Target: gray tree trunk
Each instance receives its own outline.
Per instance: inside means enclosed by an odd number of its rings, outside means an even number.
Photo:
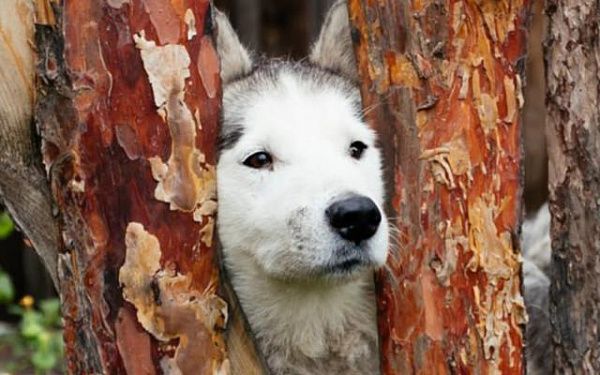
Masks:
[[[551,317],[554,331],[555,351],[555,374],[600,374],[600,156],[600,110],[598,106],[600,75],[600,3],[590,0],[548,0],[546,10],[550,17],[549,33],[546,47],[548,123],[547,131],[550,162],[549,178],[552,221],[553,272],[554,278],[551,288]]]

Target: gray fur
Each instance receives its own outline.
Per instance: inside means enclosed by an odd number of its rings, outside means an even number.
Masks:
[[[356,59],[354,54],[346,0],[338,0],[332,7],[326,16],[322,30],[310,53],[309,60],[322,68],[327,69],[342,75],[351,80],[357,81],[358,77],[356,65]]]
[[[552,373],[553,367],[553,361],[551,329],[549,314],[549,291],[550,283],[548,275],[551,259],[550,236],[550,216],[547,203],[534,215],[526,220],[523,225],[522,245],[524,258],[523,268],[524,288],[524,297],[529,320],[526,330],[526,345],[527,373],[534,375],[543,375]]]
[[[243,127],[239,125],[231,124],[226,128],[226,131],[221,131],[221,132],[217,141],[217,148],[219,153],[230,148],[234,147],[236,143],[240,140],[243,135]]]
[[[237,35],[225,14],[215,8],[214,13],[214,19],[216,26],[216,39],[217,49],[221,64],[221,78],[224,85],[239,77],[250,73],[252,69],[253,65],[252,59],[250,54],[240,42]]]
[[[549,290],[550,282],[548,278],[534,263],[526,258],[523,264],[524,290],[524,297],[529,320],[526,330],[526,343],[527,373],[533,375],[551,374],[553,366],[552,350],[551,329],[549,315]]]
[[[253,290],[243,294],[247,298],[252,298],[252,302],[246,301],[244,309],[247,313],[262,353],[272,374],[317,375],[342,374],[349,375],[377,374],[379,370],[378,345],[378,336],[375,323],[376,315],[375,308],[376,304],[371,275],[337,288],[331,288],[326,285],[322,286],[321,307],[314,306],[314,295],[305,291],[303,286],[282,282],[278,284],[266,279],[258,273],[251,271],[244,274],[242,281],[253,284]],[[283,322],[277,316],[289,313],[288,301],[283,301],[278,305],[271,305],[270,296],[282,294],[280,289],[284,289],[287,296],[295,296],[298,311],[308,308],[317,308],[323,312],[322,316],[312,321],[301,322],[298,328],[295,323]],[[299,344],[296,338],[289,337],[285,332],[291,331],[305,332],[304,344]],[[332,313],[339,309],[342,299],[351,303],[345,308],[346,312],[343,316]],[[252,309],[256,304],[261,307],[259,311]],[[348,291],[353,298],[345,296]],[[262,314],[258,319],[255,314]]]
[[[524,222],[522,227],[523,239],[523,252],[525,257],[531,261],[543,272],[548,275],[550,271],[551,256],[550,245],[551,241],[550,236],[550,214],[548,204],[545,204],[533,215]]]

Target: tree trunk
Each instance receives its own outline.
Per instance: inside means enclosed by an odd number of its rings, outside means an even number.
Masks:
[[[550,206],[552,215],[553,279],[551,286],[551,318],[554,332],[555,350],[555,374],[600,374],[600,216],[600,110],[598,106],[600,78],[600,63],[598,59],[600,52],[600,6],[597,1],[585,0],[549,0],[545,6],[550,18],[549,34],[546,46],[548,126],[547,133],[550,161]]]
[[[53,211],[51,195],[48,187],[32,122],[35,86],[34,81],[35,74],[34,54],[30,44],[34,38],[34,12],[39,23],[47,22],[43,8],[34,9],[30,0],[5,0],[2,6],[2,14],[0,21],[0,197],[9,210],[19,227],[29,239],[44,262],[55,284],[58,283],[56,267],[58,247],[60,236],[58,224]]]
[[[523,104],[520,72],[524,55],[528,1],[508,0],[478,2],[437,0],[432,2],[389,0],[380,1],[350,0],[349,5],[362,88],[366,118],[379,133],[384,154],[390,204],[388,211],[398,228],[398,243],[387,268],[377,276],[382,374],[508,373],[519,374],[523,371],[523,337],[521,328],[526,318],[521,289],[518,232],[520,217],[520,109]]]
[[[215,142],[221,98],[219,63],[212,39],[211,7],[208,0],[106,0],[39,0],[37,6],[46,9],[47,25],[37,25],[36,34],[38,84],[37,89],[36,124],[42,136],[42,152],[52,192],[60,212],[62,241],[57,270],[64,315],[67,368],[70,373],[181,373],[185,374],[240,373],[260,373],[262,369],[238,308],[228,310],[224,296],[234,303],[230,287],[220,288],[221,279],[216,260],[214,233],[216,206],[215,165]],[[227,324],[234,328],[223,334]]]

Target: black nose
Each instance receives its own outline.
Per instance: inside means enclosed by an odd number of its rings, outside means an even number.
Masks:
[[[332,227],[344,238],[357,243],[370,238],[375,234],[381,221],[381,213],[373,201],[367,197],[355,195],[334,203],[326,209],[326,214]]]

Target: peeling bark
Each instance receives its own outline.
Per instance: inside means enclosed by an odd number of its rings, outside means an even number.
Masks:
[[[388,269],[377,275],[382,374],[517,373],[523,372],[523,338],[521,329],[526,317],[522,296],[517,235],[520,222],[520,110],[523,104],[520,71],[525,48],[526,24],[529,4],[527,0],[508,0],[479,2],[438,0],[429,2],[392,0],[378,1],[349,0],[349,4],[366,118],[379,133],[384,154],[389,198],[388,214],[396,220],[399,244],[388,262]]]
[[[553,254],[550,315],[553,327],[555,346],[555,374],[595,374],[600,372],[600,230],[600,111],[598,106],[600,78],[600,6],[597,1],[549,0],[546,4],[546,11],[550,18],[548,37],[545,52],[546,63],[548,120],[547,135],[550,164],[549,174],[552,244]]]
[[[262,373],[262,367],[238,309],[228,310],[227,300],[235,304],[235,298],[220,275],[213,238],[216,209],[215,168],[215,143],[221,100],[219,64],[212,37],[211,6],[208,0],[111,0],[37,1],[45,18],[54,21],[36,28],[38,86],[35,119],[42,138],[42,156],[60,215],[63,248],[59,255],[58,273],[64,318],[67,368],[70,373],[130,373],[207,374]]]

